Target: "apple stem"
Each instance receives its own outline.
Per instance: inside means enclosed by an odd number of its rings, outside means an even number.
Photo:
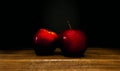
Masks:
[[[69,20],[67,20],[68,25],[71,30],[72,28]]]

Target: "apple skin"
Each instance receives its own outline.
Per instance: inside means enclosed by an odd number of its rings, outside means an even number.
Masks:
[[[58,39],[60,44],[60,48],[64,56],[75,57],[84,56],[84,52],[85,52],[87,48],[86,39],[85,33],[77,29],[69,29],[67,30],[66,30],[62,32],[59,34],[59,38]]]
[[[35,47],[34,48],[37,55],[50,55],[54,53],[55,48],[56,44],[56,39],[57,41],[58,36],[55,32],[47,30],[47,29],[42,28],[40,29],[39,29],[37,33],[35,35],[33,41],[34,39],[34,43]]]

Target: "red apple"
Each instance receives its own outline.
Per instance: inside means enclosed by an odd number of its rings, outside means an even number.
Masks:
[[[72,57],[77,56],[83,56],[84,53],[87,47],[86,46],[86,38],[85,33],[79,30],[71,29],[69,29],[64,31],[59,35],[59,39],[61,47],[60,47],[62,51],[63,55],[68,56],[74,56]]]
[[[39,29],[37,33],[36,33],[34,37],[35,51],[37,55],[48,55],[53,53],[55,49],[55,44],[56,40],[58,37],[58,36],[55,32],[47,30],[48,29],[41,28],[43,29]]]

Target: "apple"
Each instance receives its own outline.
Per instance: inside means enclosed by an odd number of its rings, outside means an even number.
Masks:
[[[38,30],[38,31],[35,35],[33,41],[34,39],[34,43],[35,47],[34,48],[37,55],[49,55],[54,53],[56,41],[58,37],[58,36],[55,32],[42,28]]]
[[[68,56],[76,57],[77,55],[77,57],[80,56],[84,56],[84,52],[85,52],[87,48],[86,43],[86,38],[85,33],[80,30],[76,29],[70,29],[66,30],[60,33],[59,36],[58,41],[59,39],[60,44],[60,48],[63,54],[63,55]]]

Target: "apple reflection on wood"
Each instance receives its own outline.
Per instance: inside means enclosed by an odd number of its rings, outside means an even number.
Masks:
[[[69,28],[69,29],[62,31],[59,35],[52,31],[48,31],[47,29],[43,29],[43,28],[38,31],[35,35],[34,38],[34,42],[35,46],[34,48],[37,55],[47,55],[54,54],[54,50],[56,49],[56,45],[59,45],[60,49],[61,49],[62,53],[64,56],[75,57],[83,56],[87,48],[86,39],[85,33],[83,31],[76,29],[72,29],[69,21],[67,21]]]

